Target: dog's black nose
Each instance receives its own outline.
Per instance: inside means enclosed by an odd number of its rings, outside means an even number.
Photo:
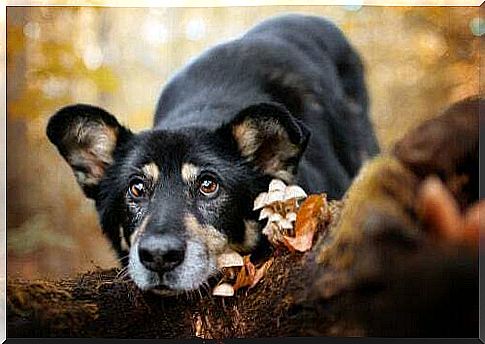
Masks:
[[[183,242],[175,237],[170,235],[151,235],[140,239],[138,250],[140,262],[148,269],[160,273],[169,271],[181,264],[184,259],[185,253],[185,246]]]

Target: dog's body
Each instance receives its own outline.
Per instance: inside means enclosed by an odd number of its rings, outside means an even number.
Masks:
[[[340,198],[348,187],[351,179],[356,173],[364,158],[377,152],[375,137],[367,115],[367,97],[361,61],[339,30],[329,22],[317,17],[293,15],[289,15],[268,20],[252,29],[239,39],[218,46],[209,50],[176,75],[165,88],[160,98],[154,122],[155,128],[172,129],[188,126],[215,128],[229,121],[246,107],[259,103],[276,102],[283,104],[295,118],[303,122],[313,133],[299,164],[296,182],[311,193],[324,191],[332,198]]]
[[[252,209],[254,198],[267,188],[269,181],[275,177],[290,183],[298,183],[311,193],[326,192],[330,198],[339,198],[343,195],[365,158],[378,152],[377,145],[367,114],[367,97],[360,60],[338,29],[326,20],[309,16],[289,15],[269,20],[257,26],[240,38],[209,50],[176,75],[166,86],[159,100],[153,129],[135,135],[120,125],[113,116],[101,109],[83,104],[62,108],[50,121],[47,130],[48,136],[71,166],[85,194],[95,200],[102,227],[121,256],[129,254],[129,273],[141,289],[161,289],[172,292],[196,289],[215,273],[217,255],[229,248],[242,252],[253,252],[264,244],[260,232],[262,227]]]

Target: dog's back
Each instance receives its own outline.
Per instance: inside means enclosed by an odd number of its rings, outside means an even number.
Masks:
[[[310,192],[327,192],[331,198],[341,197],[364,159],[377,153],[377,144],[367,113],[367,94],[364,82],[363,67],[359,57],[336,26],[322,18],[299,15],[285,15],[261,23],[236,40],[221,44],[207,51],[175,76],[166,86],[159,100],[154,125],[160,128],[178,128],[184,126],[215,127],[230,120],[242,109],[255,103],[272,101],[282,103],[294,117],[305,123],[312,133],[307,149],[303,155],[296,180]]]

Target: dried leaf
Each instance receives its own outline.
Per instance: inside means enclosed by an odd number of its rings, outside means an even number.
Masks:
[[[233,296],[235,292],[235,289],[230,284],[226,283],[224,283],[217,285],[213,290],[212,295],[217,296],[222,296],[224,297]]]
[[[296,250],[302,252],[308,251],[312,246],[314,235],[320,224],[326,221],[327,207],[326,197],[323,193],[318,195],[310,195],[302,204],[296,218],[295,231],[295,237],[284,236],[284,244],[291,250]]]
[[[259,269],[257,269],[254,279],[252,283],[249,287],[249,289],[253,288],[266,274],[271,265],[272,265],[274,258],[271,258],[263,264]]]
[[[265,275],[273,262],[273,258],[272,258],[265,262],[262,266],[257,269],[250,260],[249,256],[244,256],[244,265],[241,269],[238,275],[235,284],[232,286],[235,292],[236,291],[241,288],[245,287],[249,287],[248,289],[253,288]]]
[[[249,255],[243,258],[244,260],[244,264],[240,271],[238,275],[235,283],[233,286],[234,292],[243,287],[250,286],[251,286],[254,280],[256,273],[256,269],[254,265],[250,262]]]

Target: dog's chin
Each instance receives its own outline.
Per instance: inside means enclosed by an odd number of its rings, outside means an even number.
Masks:
[[[183,263],[174,269],[161,275],[145,268],[139,259],[138,252],[138,246],[134,245],[130,251],[128,271],[131,278],[138,288],[144,291],[148,291],[163,296],[172,296],[198,289],[212,276],[216,273],[216,258],[209,256],[203,244],[195,241],[187,241],[186,254]]]
[[[145,291],[164,297],[169,297],[178,295],[182,293],[182,291],[174,290],[164,286],[157,286],[150,289],[148,289]]]

